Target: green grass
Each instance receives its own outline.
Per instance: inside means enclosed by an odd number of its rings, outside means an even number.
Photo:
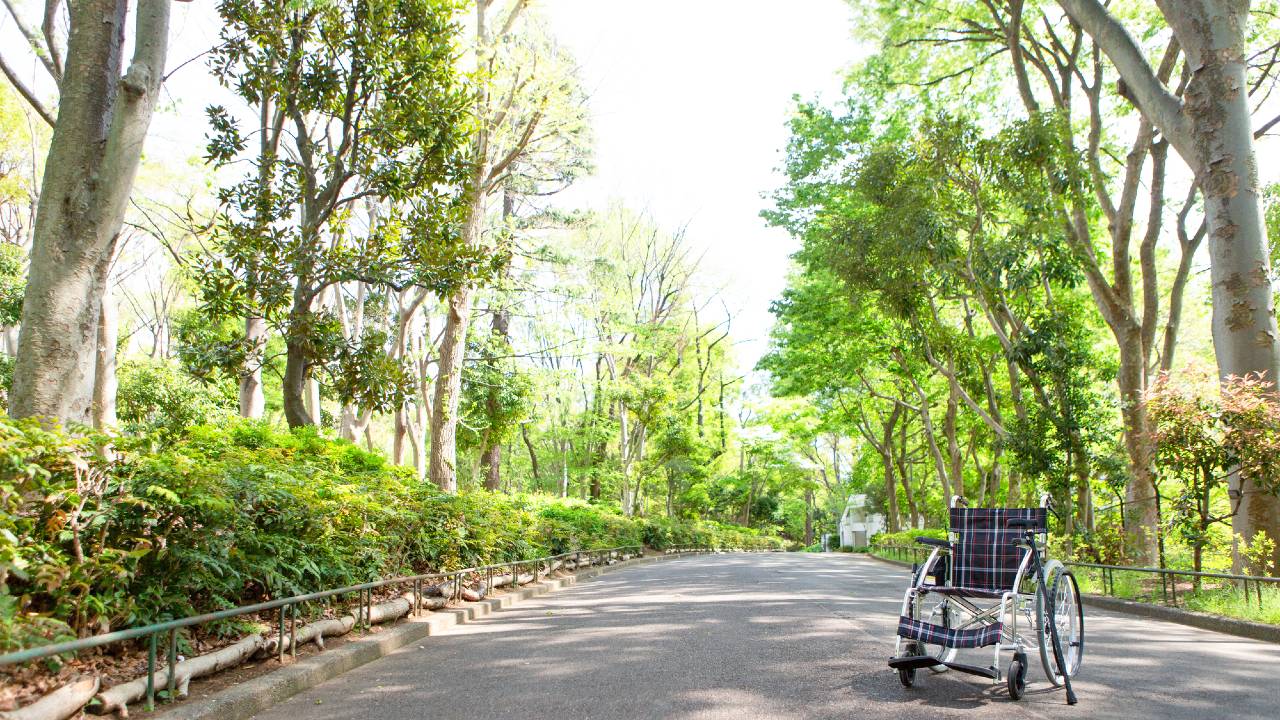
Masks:
[[[1116,571],[1114,575],[1114,586],[1109,593],[1105,591],[1098,571],[1090,568],[1073,568],[1082,592],[1116,597],[1135,601],[1174,606],[1184,609],[1257,622],[1280,625],[1280,587],[1273,585],[1263,588],[1260,599],[1256,583],[1249,583],[1249,593],[1247,601],[1240,583],[1225,580],[1205,579],[1200,589],[1195,589],[1188,578],[1179,578],[1175,603],[1172,588],[1162,588],[1159,579],[1148,573]]]

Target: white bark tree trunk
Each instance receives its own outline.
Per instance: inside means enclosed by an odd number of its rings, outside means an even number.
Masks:
[[[9,413],[15,417],[37,416],[76,422],[90,422],[99,314],[106,280],[102,273],[116,245],[165,67],[170,0],[139,0],[135,16],[134,52],[128,70],[121,76],[128,4],[122,0],[85,0],[68,4],[70,28],[58,114],[42,181]]]
[[[239,401],[240,415],[246,418],[257,419],[263,416],[265,409],[265,401],[262,377],[262,356],[267,339],[267,327],[264,319],[256,316],[250,316],[245,319],[246,341],[251,351],[240,378],[239,391]]]
[[[98,325],[93,392],[93,426],[98,429],[104,429],[115,425],[117,421],[116,408],[116,398],[118,386],[117,371],[118,312],[109,282],[104,288],[99,315]]]
[[[463,364],[465,356],[466,340],[472,305],[472,289],[465,283],[454,291],[447,302],[446,321],[439,349],[434,398],[432,402],[429,477],[444,492],[452,493],[457,491],[457,469],[456,436]],[[474,170],[471,186],[474,194],[470,204],[463,240],[467,247],[478,247],[485,222],[485,196],[484,179],[489,175],[489,164],[480,160]]]
[[[471,311],[471,288],[465,287],[456,290],[449,300],[445,327],[440,349],[431,423],[430,478],[443,492],[452,493],[457,491],[456,435],[461,387],[461,375],[465,352],[467,328]]]

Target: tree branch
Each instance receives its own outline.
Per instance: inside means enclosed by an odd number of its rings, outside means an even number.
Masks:
[[[1057,0],[1068,15],[1090,35],[1112,62],[1137,104],[1143,112],[1166,136],[1184,157],[1194,157],[1191,134],[1187,119],[1182,111],[1182,103],[1158,78],[1155,70],[1146,59],[1140,47],[1127,30],[1107,9],[1099,0]]]
[[[2,55],[0,55],[0,69],[15,89],[27,102],[38,115],[52,128],[55,124],[55,117],[52,113],[21,80],[9,65]]]

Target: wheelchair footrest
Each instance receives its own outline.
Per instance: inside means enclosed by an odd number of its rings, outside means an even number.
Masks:
[[[957,671],[980,676],[994,680],[999,678],[999,674],[996,668],[975,666],[953,662],[942,663],[952,669]]]
[[[942,664],[939,660],[931,656],[918,656],[902,656],[890,658],[888,662],[889,666],[894,669],[917,669],[931,667],[937,665]]]
[[[898,630],[898,636],[933,645],[940,645],[951,648],[975,648],[995,644],[1001,639],[1002,623],[998,622],[976,628],[964,629],[955,629],[900,615]]]

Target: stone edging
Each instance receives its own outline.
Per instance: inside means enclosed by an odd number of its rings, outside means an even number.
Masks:
[[[1240,637],[1267,642],[1280,643],[1280,626],[1154,604],[1128,600],[1103,595],[1083,594],[1081,599],[1088,606],[1181,624]],[[900,567],[911,567],[911,563],[879,557],[870,553],[864,553],[866,557]]]
[[[160,709],[151,717],[155,720],[244,720],[303,691],[389,654],[405,646],[444,631],[456,625],[469,623],[527,599],[544,595],[607,572],[666,559],[705,553],[685,553],[635,558],[612,565],[587,568],[567,577],[543,580],[502,595],[431,612],[399,622],[382,630],[350,641],[340,647],[309,656],[289,665],[218,692],[206,699],[185,701],[179,706],[166,710]]]

